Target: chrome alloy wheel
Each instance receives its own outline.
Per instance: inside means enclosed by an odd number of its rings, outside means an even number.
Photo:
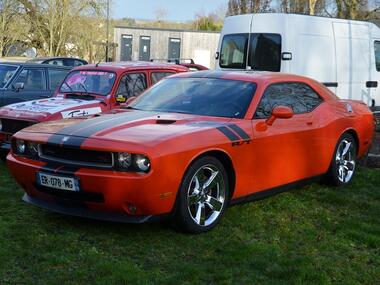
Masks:
[[[348,183],[351,179],[354,173],[356,164],[355,161],[355,147],[353,143],[346,139],[345,139],[340,142],[340,143],[337,150],[335,159],[338,178],[340,182],[344,183]]]
[[[213,165],[205,165],[198,169],[192,178],[187,193],[187,204],[188,210],[192,219],[197,225],[206,227],[212,224],[218,218],[222,211],[226,198],[225,182],[222,173]]]

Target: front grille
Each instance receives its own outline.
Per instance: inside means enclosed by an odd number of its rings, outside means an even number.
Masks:
[[[40,145],[39,154],[42,159],[48,161],[81,166],[85,166],[105,168],[112,168],[114,163],[113,154],[109,152],[96,151],[90,150],[81,149],[64,147],[46,144],[44,145]]]
[[[34,124],[33,122],[27,121],[18,120],[6,119],[1,119],[2,125],[2,132],[12,134],[14,134],[23,129]]]

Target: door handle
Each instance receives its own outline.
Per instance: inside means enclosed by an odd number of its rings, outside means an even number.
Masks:
[[[378,86],[378,82],[376,81],[367,81],[366,83],[366,87],[369,88],[377,88]]]
[[[308,121],[306,124],[309,126],[313,125],[313,122],[312,121]]]

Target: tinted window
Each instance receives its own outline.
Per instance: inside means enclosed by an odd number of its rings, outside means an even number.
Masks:
[[[53,59],[55,60],[51,60],[47,61],[48,64],[53,65],[60,66],[64,66],[63,60],[59,59]]]
[[[17,69],[17,67],[16,66],[0,65],[0,88],[4,88],[10,80],[11,80]]]
[[[166,77],[174,74],[170,72],[153,72],[151,75],[152,84],[154,84]]]
[[[274,107],[278,106],[287,106],[291,108],[295,114],[298,114],[310,112],[316,108],[322,101],[318,94],[310,87],[303,83],[281,83],[277,84],[274,84],[268,87],[265,91],[258,107],[255,114],[255,118],[266,118],[270,116]]]
[[[44,69],[35,69],[25,68],[20,74],[16,80],[15,83],[23,83],[24,85],[24,90],[46,90],[46,81],[45,76]]]
[[[73,71],[66,77],[65,81],[61,84],[60,92],[66,93],[75,92],[94,94],[103,95],[108,95],[111,91],[115,82],[116,78],[116,74],[112,72],[100,71],[84,70],[82,71]]]
[[[248,64],[253,70],[266,71],[272,71],[276,72],[280,71],[281,63],[281,36],[276,34],[252,34],[251,37],[250,50],[249,55]]]
[[[380,71],[380,41],[375,41],[375,48],[374,46],[375,51],[375,55],[376,69],[378,71]]]
[[[251,101],[256,88],[256,83],[231,80],[204,78],[168,78],[159,82],[146,92],[129,106],[141,110],[149,111],[183,113],[210,116],[236,118],[243,118]]]
[[[121,80],[118,88],[117,95],[121,94],[128,98],[130,97],[137,96],[140,94],[147,88],[146,77],[144,73],[137,73],[133,74],[128,74],[123,76]]]
[[[58,88],[58,87],[62,82],[66,75],[67,75],[68,71],[62,70],[49,69],[48,71],[50,83],[49,82],[50,90],[54,90]]]
[[[248,41],[248,34],[232,34],[224,36],[222,43],[220,58],[220,67],[225,68],[237,68],[246,69],[246,57]]]
[[[74,66],[76,67],[77,66],[81,66],[85,64],[83,61],[78,60],[74,60]]]

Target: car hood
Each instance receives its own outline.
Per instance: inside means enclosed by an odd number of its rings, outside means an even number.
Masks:
[[[118,110],[111,114],[106,114],[96,115],[92,118],[72,119],[68,119],[57,121],[52,121],[43,123],[26,128],[21,132],[28,133],[34,133],[49,134],[49,143],[62,144],[69,144],[78,146],[83,143],[85,139],[91,138],[92,139],[125,142],[136,144],[141,144],[154,145],[172,138],[191,133],[203,131],[221,126],[233,120],[228,118],[205,117],[201,116],[173,113],[168,113],[152,112],[129,110]]]
[[[21,120],[37,121],[42,121],[50,119],[58,119],[75,117],[86,116],[96,114],[102,112],[102,103],[98,100],[69,99],[58,97],[44,99],[24,102],[23,102],[10,105],[0,108],[0,118],[9,118]]]

